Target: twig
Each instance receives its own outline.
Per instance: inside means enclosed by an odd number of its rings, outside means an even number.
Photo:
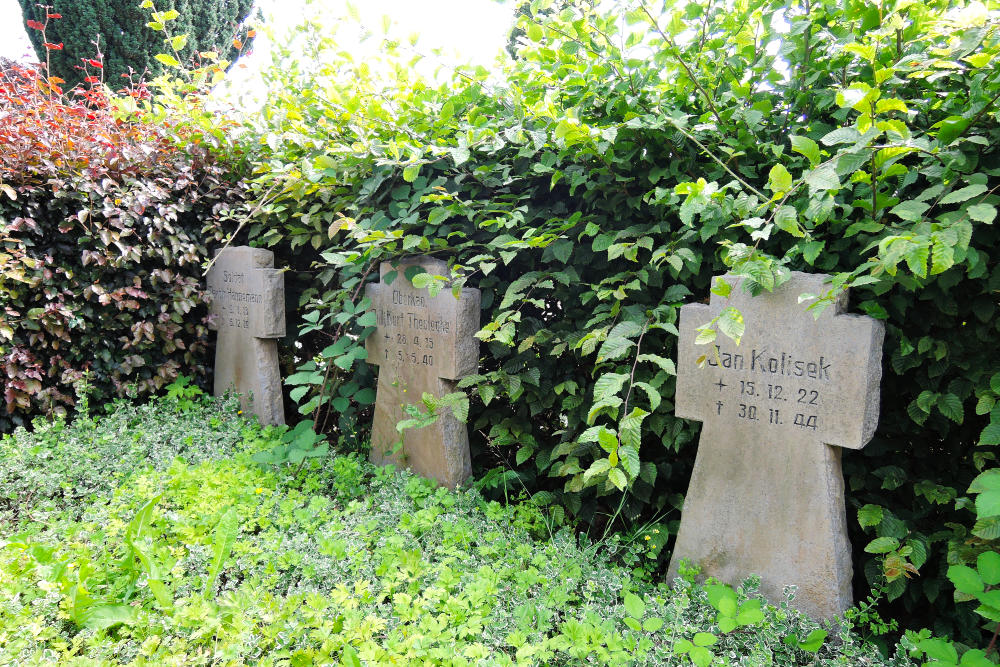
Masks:
[[[640,0],[640,5],[651,22],[653,27],[673,50],[675,56],[687,73],[692,82],[699,91],[704,97],[708,105],[718,124],[722,126],[722,121],[719,113],[710,95],[702,86],[687,63],[682,56],[678,48],[671,38],[660,28],[657,21],[649,11],[645,4],[644,0]]]

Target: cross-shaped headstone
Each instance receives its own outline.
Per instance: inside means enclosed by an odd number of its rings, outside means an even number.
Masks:
[[[823,294],[827,275],[793,272],[790,280],[773,292],[752,296],[743,289],[738,277],[722,276],[732,287],[729,299],[713,294],[709,304],[686,304],[681,310],[675,405],[676,415],[704,422],[694,467],[683,508],[680,528],[668,575],[676,576],[681,558],[699,565],[703,574],[735,585],[751,573],[761,576],[761,592],[772,601],[781,601],[785,585],[797,585],[794,606],[816,618],[829,618],[851,607],[851,548],[848,540],[840,448],[860,449],[872,438],[878,421],[883,323],[866,316],[843,314],[848,301],[846,292],[816,319],[797,298],[804,293]],[[747,330],[739,346],[720,335],[713,345],[695,345],[696,328],[710,321],[729,305],[740,310]]]
[[[285,336],[284,280],[282,271],[273,268],[273,253],[267,250],[243,246],[225,248],[217,252],[214,262],[207,274],[207,285],[211,298],[210,313],[214,315],[212,327],[218,329],[214,381],[214,393],[217,397],[232,389],[240,393],[242,409],[257,415],[263,424],[284,424],[280,370],[278,364],[277,339]]]
[[[442,410],[436,423],[424,428],[406,429],[401,435],[396,428],[397,423],[406,418],[402,406],[419,403],[424,392],[440,397],[456,391],[456,381],[478,369],[479,340],[473,335],[479,330],[480,294],[479,289],[463,288],[458,299],[448,287],[431,297],[427,289],[416,289],[406,277],[407,268],[419,266],[431,275],[447,276],[447,263],[430,257],[410,257],[393,264],[384,261],[380,267],[381,284],[368,284],[366,293],[376,313],[376,331],[366,339],[368,361],[380,367],[378,380],[370,459],[377,464],[395,463],[407,466],[419,474],[452,488],[466,481],[471,474],[471,458],[466,425],[458,421],[449,410]],[[394,274],[391,284],[386,281],[387,274]]]

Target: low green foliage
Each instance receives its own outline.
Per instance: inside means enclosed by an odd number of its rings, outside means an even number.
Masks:
[[[262,428],[239,417],[236,402],[168,397],[143,406],[120,402],[106,417],[37,425],[34,434],[21,430],[0,440],[0,496],[6,499],[0,526],[0,665],[205,664],[691,665],[787,665],[899,666],[912,664],[903,654],[887,660],[844,626],[836,642],[821,642],[826,631],[787,607],[763,604],[754,595],[758,581],[751,579],[739,590],[717,585],[702,588],[680,578],[672,589],[608,560],[608,550],[563,530],[550,537],[532,537],[542,513],[534,505],[499,505],[470,490],[454,493],[411,475],[371,466],[352,454],[296,467],[261,466],[253,455],[279,445],[283,429]]]

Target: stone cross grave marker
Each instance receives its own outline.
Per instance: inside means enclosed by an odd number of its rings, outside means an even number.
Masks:
[[[823,294],[827,275],[793,272],[789,281],[771,293],[749,296],[735,276],[723,276],[732,287],[729,299],[713,294],[709,304],[686,304],[681,310],[675,405],[676,415],[703,422],[695,464],[683,508],[680,529],[668,572],[671,579],[677,575],[680,558],[699,564],[702,574],[736,585],[750,574],[761,575],[761,593],[779,603],[786,585],[797,585],[794,606],[815,618],[831,618],[851,606],[852,562],[848,539],[840,447],[860,449],[872,438],[878,421],[883,323],[866,316],[845,314],[846,292],[816,319],[797,299],[801,293]],[[747,330],[739,346],[721,335],[712,345],[695,345],[696,328],[710,321],[729,305],[741,310]],[[707,354],[707,362],[699,369],[696,359]]]
[[[417,473],[452,489],[472,475],[467,427],[445,409],[434,424],[423,428],[405,430],[401,436],[395,425],[404,418],[403,404],[418,404],[424,391],[439,397],[456,391],[456,381],[478,369],[479,341],[473,335],[479,330],[480,294],[479,289],[463,288],[458,300],[447,287],[433,297],[424,289],[416,289],[404,275],[407,268],[418,265],[432,275],[447,275],[447,263],[430,257],[410,257],[395,263],[383,262],[380,267],[381,283],[367,285],[366,292],[377,315],[376,330],[365,340],[369,363],[380,366],[377,390],[370,459],[377,464],[395,463],[407,466]],[[396,274],[391,284],[384,281],[390,271]],[[402,437],[402,447],[393,452]]]
[[[282,271],[273,268],[273,253],[267,250],[243,246],[225,248],[216,252],[216,258],[207,275],[207,285],[211,298],[210,312],[216,316],[212,326],[218,330],[213,393],[218,396],[233,389],[241,394],[241,405],[244,411],[255,413],[263,424],[284,424],[283,405],[276,339],[285,336],[284,279]]]

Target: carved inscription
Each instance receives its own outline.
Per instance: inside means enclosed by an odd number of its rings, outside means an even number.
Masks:
[[[801,359],[788,352],[753,348],[741,353],[724,351],[716,344],[706,356],[708,366],[718,371],[717,381],[712,383],[718,390],[715,411],[716,416],[726,416],[743,421],[752,426],[778,427],[790,424],[795,427],[815,431],[820,427],[822,406],[837,394],[834,385],[836,373],[831,360],[823,355],[809,359]]]
[[[212,299],[212,309],[219,317],[217,326],[239,329],[249,329],[250,324],[251,306],[263,303],[263,295],[252,290],[245,272],[235,272],[223,270],[219,272],[221,276],[221,283],[217,281],[219,276],[214,276],[216,280],[210,280],[208,286]]]
[[[379,342],[382,353],[381,363],[395,361],[401,364],[419,365],[431,367],[435,367],[435,349],[441,349],[442,341],[454,333],[454,324],[448,319],[437,317],[429,313],[426,296],[408,294],[398,290],[392,290],[390,304],[376,310]]]

